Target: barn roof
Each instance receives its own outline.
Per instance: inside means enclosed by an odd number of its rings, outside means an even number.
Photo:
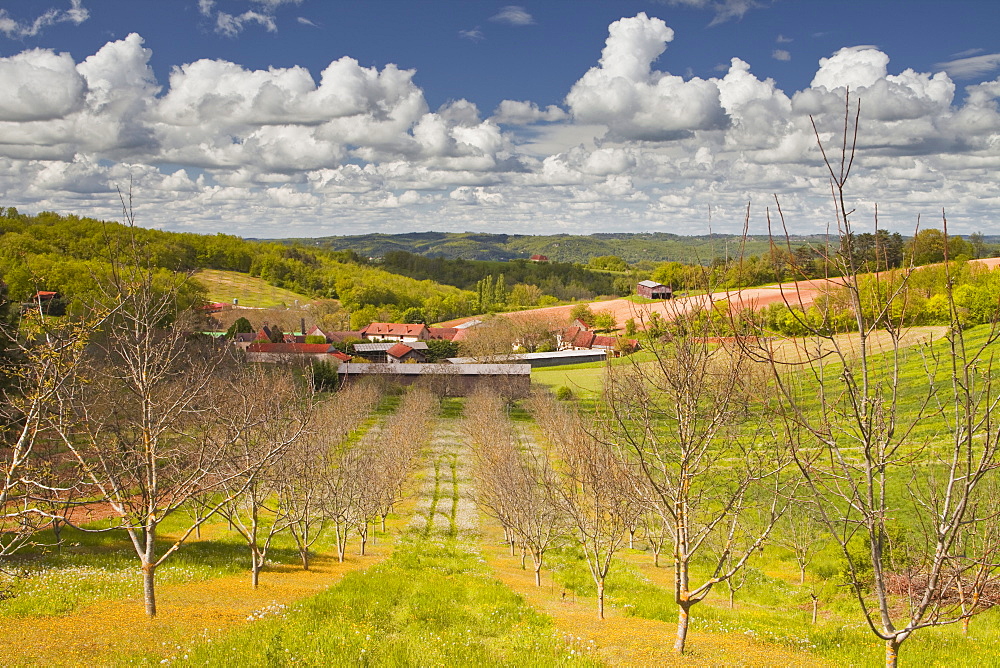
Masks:
[[[395,358],[401,358],[414,351],[414,348],[402,343],[397,343],[386,350],[386,354]]]

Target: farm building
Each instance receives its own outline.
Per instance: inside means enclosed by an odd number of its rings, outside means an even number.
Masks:
[[[672,288],[651,280],[645,280],[637,283],[636,293],[640,296],[652,299],[672,299]]]
[[[416,354],[406,358],[422,361],[416,357],[424,358],[428,349],[427,343],[420,341],[415,341],[404,344],[391,342],[354,343],[354,352],[369,361],[375,363],[395,362],[406,361],[406,359],[398,357],[399,353],[406,357],[407,352],[397,347],[401,345]],[[393,359],[390,359],[390,350],[394,351]]]
[[[509,397],[520,398],[527,396],[530,390],[530,364],[381,364],[347,363],[339,365],[337,372],[342,384],[373,377],[382,378],[401,385],[422,384],[441,396],[465,396],[481,387],[486,387]]]
[[[601,349],[588,349],[586,350],[563,350],[546,352],[526,353],[512,353],[504,358],[507,362],[526,363],[532,368],[567,365],[601,361],[606,361],[609,351]],[[469,357],[448,358],[452,364],[468,364],[475,363],[475,358]]]
[[[386,341],[411,342],[426,340],[428,327],[422,324],[376,323],[372,323],[360,330],[363,339],[378,339]]]

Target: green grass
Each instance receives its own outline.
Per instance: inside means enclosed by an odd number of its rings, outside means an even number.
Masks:
[[[285,610],[277,609],[251,625],[212,642],[184,648],[174,660],[197,665],[256,665],[277,666],[289,664],[387,666],[461,665],[492,666],[527,665],[538,666],[595,665],[579,647],[566,641],[554,630],[549,619],[528,608],[522,599],[488,574],[481,556],[453,541],[418,540],[401,544],[390,559],[364,572],[353,572],[328,590]]]
[[[142,594],[142,579],[138,559],[124,531],[92,533],[67,528],[62,531],[66,545],[59,551],[25,551],[4,564],[5,572],[0,573],[0,587],[8,596],[0,601],[0,616],[61,615],[70,613],[82,606],[98,601]],[[246,547],[232,540],[191,541],[169,558],[156,572],[157,584],[192,583],[242,572],[250,566]],[[297,555],[290,549],[279,548],[273,552],[273,560],[293,562]],[[162,554],[173,541],[158,538],[158,553]],[[52,536],[42,533],[40,542],[49,542]]]
[[[209,301],[231,303],[238,298],[240,306],[259,308],[268,308],[290,306],[297,301],[302,304],[312,301],[310,297],[271,285],[261,279],[237,272],[205,269],[195,273],[194,279],[205,287]]]

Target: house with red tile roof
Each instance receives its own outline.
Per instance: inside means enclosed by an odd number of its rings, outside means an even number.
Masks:
[[[397,343],[385,351],[386,357],[388,363],[422,363],[426,361],[426,356],[422,352],[403,343]]]
[[[372,323],[359,331],[364,339],[379,339],[389,341],[397,341],[401,342],[426,340],[428,327],[422,324],[376,323]]]

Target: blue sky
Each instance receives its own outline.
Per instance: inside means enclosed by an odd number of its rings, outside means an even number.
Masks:
[[[938,224],[943,206],[956,231],[998,233],[994,181],[1000,162],[1000,36],[1000,2],[724,0],[486,2],[468,1],[186,0],[23,0],[0,3],[0,88],[15,93],[0,103],[0,202],[28,211],[53,210],[114,218],[114,187],[132,181],[142,225],[263,237],[438,230],[528,233],[620,231],[707,232],[709,207],[714,230],[739,231],[749,201],[752,231],[765,229],[765,209],[778,195],[795,231],[817,232],[833,224],[808,115],[831,131],[839,127],[846,87],[862,98],[861,160],[852,189],[864,228],[877,201],[883,226],[905,231]]]

